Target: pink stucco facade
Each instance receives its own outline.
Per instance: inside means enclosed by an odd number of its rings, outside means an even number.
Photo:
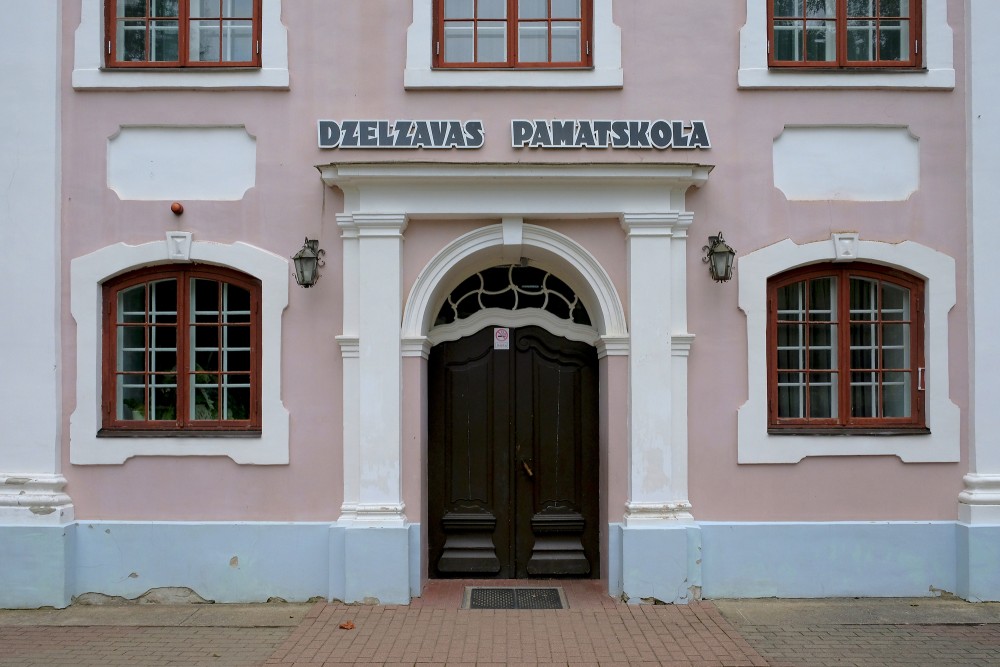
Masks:
[[[114,580],[118,568],[152,571],[149,585],[184,585],[217,599],[266,599],[266,573],[204,592],[142,547],[137,526],[180,530],[178,540],[219,554],[257,549],[224,531],[272,524],[315,533],[320,573],[277,585],[294,598],[328,575],[327,598],[392,600],[419,594],[421,582],[436,575],[429,551],[430,510],[428,356],[436,341],[432,315],[462,277],[518,257],[559,275],[585,297],[599,358],[598,476],[599,574],[611,594],[681,602],[698,595],[926,594],[930,589],[966,590],[969,568],[954,560],[963,521],[959,500],[972,466],[970,256],[969,3],[962,0],[922,0],[922,68],[905,71],[768,72],[765,0],[594,0],[592,79],[546,69],[503,80],[486,70],[471,86],[425,65],[431,0],[264,0],[261,72],[114,72],[102,68],[91,37],[103,34],[101,1],[63,2],[58,37],[59,175],[56,276],[58,471],[65,479],[80,551],[96,567],[78,586],[129,596]],[[265,318],[264,383],[270,385],[261,454],[234,455],[240,440],[183,444],[96,437],[88,425],[100,408],[99,298],[102,281],[129,269],[170,261],[134,259],[173,232],[189,233],[192,256],[244,269],[259,265],[266,293],[288,301]],[[853,234],[858,259],[907,271],[926,281],[927,434],[857,436],[847,433],[804,436],[802,450],[761,428],[759,358],[766,338],[757,302],[771,274],[834,258],[832,234]],[[704,122],[710,148],[512,148],[511,122],[515,120],[672,120]],[[481,120],[484,144],[474,149],[319,148],[318,120]],[[301,290],[289,276],[303,236],[319,240],[327,262],[315,287]],[[707,238],[721,231],[737,253],[733,281],[715,284],[701,259]],[[388,594],[350,559],[377,550],[403,583]],[[128,532],[124,561],[109,565],[100,538],[87,537],[87,526]],[[163,167],[159,156],[173,145],[191,152],[197,182]],[[278,547],[260,556],[263,573],[317,565],[285,560]],[[917,558],[913,544],[947,541]],[[768,571],[772,549],[791,559]],[[900,578],[872,583],[903,562]],[[260,527],[263,543],[284,540]],[[378,541],[401,530],[394,548]],[[384,419],[368,412],[385,403]]]

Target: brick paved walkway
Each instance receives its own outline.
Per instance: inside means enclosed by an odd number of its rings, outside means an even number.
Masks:
[[[1000,666],[1000,605],[970,604],[955,600],[718,601],[676,605],[625,605],[606,596],[599,582],[562,582],[570,608],[565,610],[501,611],[459,609],[464,585],[485,582],[433,582],[411,606],[372,606],[319,603],[308,605],[136,605],[116,608],[75,606],[65,610],[0,611],[0,667],[158,667],[162,665],[241,667],[314,667],[347,664],[480,664],[644,665],[813,667],[823,665]],[[354,628],[339,628],[349,620]]]
[[[0,627],[0,667],[149,667],[165,665],[187,666],[250,667],[263,664],[279,644],[291,634],[291,628],[173,627],[99,627],[87,626],[65,627]]]
[[[713,604],[693,603],[685,606],[619,605],[612,608],[572,609],[555,611],[503,611],[331,605],[318,605],[265,664],[285,667],[309,667],[348,664],[432,664],[445,665],[542,664],[751,666],[768,664],[721,616]],[[338,625],[349,620],[356,626],[351,630],[341,630]]]
[[[740,632],[753,647],[767,658],[767,664],[774,667],[877,666],[936,666],[995,667],[1000,664],[1000,624],[984,625],[910,625],[773,627],[740,628]]]

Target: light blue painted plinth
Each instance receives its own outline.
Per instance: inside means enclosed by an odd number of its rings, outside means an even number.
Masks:
[[[956,592],[956,523],[946,522],[718,523],[702,522],[704,596],[708,598],[745,598],[900,597],[929,596]]]
[[[77,523],[77,558],[76,595],[93,592],[133,599],[154,588],[187,587],[205,599],[221,602],[262,602],[273,596],[296,602],[327,595],[329,583],[329,523],[104,522],[82,521]]]
[[[73,591],[75,544],[75,524],[51,526],[0,525],[0,608],[35,608],[47,606],[63,608],[70,604]]]
[[[957,529],[958,557],[958,594],[965,599],[973,602],[1000,601],[1000,525],[976,525],[958,524]]]
[[[621,591],[630,603],[652,602],[685,603],[700,597],[701,579],[701,542],[699,526],[691,524],[639,527],[628,527],[615,524],[611,528],[610,545],[620,544],[620,573]],[[609,585],[612,594],[617,593],[613,589],[618,575],[615,571],[617,557],[608,560],[611,571]]]
[[[409,604],[412,595],[419,594],[419,523],[402,527],[332,526],[330,537],[330,598],[350,603]]]

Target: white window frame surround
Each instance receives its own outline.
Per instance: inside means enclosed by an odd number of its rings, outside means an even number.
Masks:
[[[257,68],[235,68],[199,69],[187,68],[159,70],[116,68],[104,68],[104,5],[107,0],[81,0],[81,20],[75,34],[72,86],[76,89],[135,89],[144,90],[167,89],[289,89],[287,28],[281,23],[281,0],[262,0],[261,27],[261,66]]]
[[[434,0],[412,0],[413,23],[407,29],[406,67],[404,73],[404,87],[408,89],[442,89],[446,88],[479,89],[497,88],[502,89],[564,88],[579,89],[621,88],[623,84],[620,29],[613,21],[613,0],[593,0],[592,43],[593,59],[591,68],[565,69],[434,69],[432,65],[434,30]]]
[[[895,244],[855,239],[850,255],[836,251],[847,235],[838,234],[832,239],[799,245],[787,239],[751,253],[738,260],[739,304],[747,319],[748,369],[748,400],[738,410],[738,462],[743,464],[796,463],[808,456],[896,455],[904,462],[958,462],[960,458],[960,410],[950,399],[949,376],[949,313],[956,303],[955,260],[947,255],[912,241]],[[767,388],[767,279],[786,271],[811,264],[845,260],[845,258],[893,267],[925,279],[925,359],[927,371],[926,423],[931,433],[905,435],[797,435],[768,433]]]
[[[239,464],[275,465],[289,463],[289,414],[281,401],[282,314],[288,303],[290,272],[288,261],[282,257],[245,243],[226,244],[192,241],[189,234],[172,232],[167,240],[132,246],[120,242],[71,261],[71,313],[76,323],[76,406],[70,418],[70,462],[75,465],[122,464],[132,456],[227,456]],[[169,263],[176,260],[201,262],[235,269],[261,280],[261,393],[262,431],[260,437],[144,437],[97,437],[101,422],[102,371],[102,282],[133,269]]]
[[[884,69],[837,71],[816,71],[809,68],[797,69],[769,69],[768,64],[768,46],[767,3],[772,0],[746,0],[747,23],[740,29],[740,63],[738,75],[739,88],[863,88],[954,89],[955,83],[953,32],[947,21],[947,0],[914,0],[923,2],[923,37],[919,40],[925,69],[891,71]]]

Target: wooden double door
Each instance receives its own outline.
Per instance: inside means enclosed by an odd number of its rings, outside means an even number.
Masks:
[[[428,491],[430,576],[518,578],[568,576],[599,578],[599,517],[598,372],[596,352],[592,346],[559,338],[536,326],[511,330],[508,350],[494,349],[494,330],[491,326],[463,339],[434,346],[429,359],[429,412]]]

